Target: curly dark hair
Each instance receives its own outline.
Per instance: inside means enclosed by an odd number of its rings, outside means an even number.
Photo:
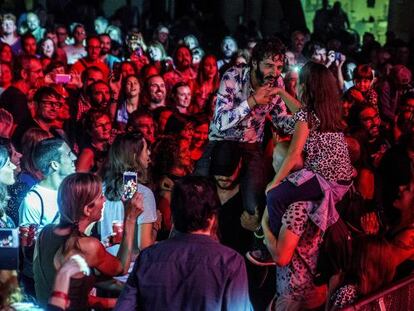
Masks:
[[[252,54],[250,61],[250,66],[252,66],[253,62],[259,63],[266,58],[270,57],[279,56],[283,59],[286,51],[286,47],[280,39],[276,37],[271,38],[262,40],[257,43],[253,49]]]

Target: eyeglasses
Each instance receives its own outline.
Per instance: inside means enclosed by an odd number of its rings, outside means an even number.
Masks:
[[[49,107],[60,108],[62,107],[62,103],[60,102],[45,100],[41,100],[41,103],[44,103],[42,104]]]

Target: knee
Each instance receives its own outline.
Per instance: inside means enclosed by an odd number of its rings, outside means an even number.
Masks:
[[[281,195],[279,187],[275,187],[268,192],[266,197],[267,205],[272,205],[277,204],[280,200]]]

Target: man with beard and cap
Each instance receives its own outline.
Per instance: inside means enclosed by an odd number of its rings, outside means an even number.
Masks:
[[[190,49],[185,45],[180,45],[176,50],[173,58],[174,64],[174,68],[170,71],[164,74],[163,78],[164,78],[165,83],[168,93],[176,83],[181,82],[191,83],[192,80],[196,78],[197,74],[191,66],[192,64],[192,55]]]
[[[218,233],[221,243],[232,248],[243,255],[248,251],[253,241],[253,233],[245,229],[241,226],[241,216],[243,212],[243,203],[240,188],[241,156],[239,147],[237,142],[229,141],[219,141],[212,152],[210,173],[214,178],[217,188],[217,192],[221,205],[218,215]]]
[[[253,49],[250,65],[242,68],[233,67],[228,70],[222,78],[217,96],[215,111],[210,125],[209,142],[201,159],[197,162],[195,174],[205,176],[209,174],[211,152],[218,141],[233,141],[237,142],[241,152],[242,164],[244,168],[240,178],[240,187],[245,210],[244,217],[247,222],[243,221],[243,226],[253,231],[259,228],[257,209],[264,207],[265,183],[263,153],[262,146],[264,127],[266,116],[270,115],[272,123],[280,130],[286,132],[293,128],[294,122],[281,98],[276,95],[276,87],[284,88],[283,79],[281,75],[284,64],[285,46],[278,38],[260,41]]]

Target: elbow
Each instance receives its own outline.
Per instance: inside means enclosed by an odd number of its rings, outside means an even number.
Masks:
[[[291,261],[292,256],[281,255],[279,256],[274,256],[273,258],[277,266],[282,267],[284,267],[288,265]]]
[[[119,264],[115,271],[114,270],[114,275],[117,276],[121,276],[127,274],[129,269],[129,266],[125,265],[125,267],[120,261]]]
[[[151,238],[150,236],[141,239],[138,244],[138,248],[140,252],[146,248],[154,244],[155,242],[155,241],[152,236]]]

